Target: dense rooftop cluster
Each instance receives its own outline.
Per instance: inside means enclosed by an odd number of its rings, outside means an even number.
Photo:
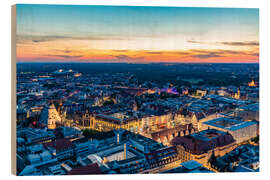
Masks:
[[[160,64],[146,65],[145,73],[140,65],[113,65],[104,72],[99,65],[93,65],[96,69],[87,65],[83,66],[74,64],[74,69],[67,65],[46,65],[43,69],[35,65],[30,67],[18,64],[17,81],[17,168],[19,175],[80,174],[92,174],[180,172],[241,171],[251,166],[239,159],[232,161],[239,164],[228,167],[228,154],[238,154],[237,148],[241,148],[243,144],[258,147],[258,141],[252,141],[259,136],[259,92],[258,73],[256,65],[224,65],[219,65],[215,68],[211,65],[168,65]],[[243,159],[250,159],[251,154],[257,158],[260,154],[242,153]],[[149,69],[153,70],[154,77],[147,73]],[[197,72],[193,76],[188,73],[192,70]],[[252,161],[254,170],[257,161]],[[198,77],[200,71],[203,77]],[[208,166],[211,161],[212,167]],[[208,76],[211,74],[217,77]]]

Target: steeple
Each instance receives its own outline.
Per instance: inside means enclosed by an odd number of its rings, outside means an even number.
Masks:
[[[53,103],[52,102],[49,106],[45,106],[42,111],[40,117],[40,122],[47,125],[48,129],[55,129],[57,124],[60,124],[61,122],[61,118],[55,107]]]
[[[240,89],[239,87],[237,93],[235,93],[234,98],[236,99],[240,99],[241,95]]]
[[[255,84],[254,80],[252,80],[252,81],[248,83],[249,88],[250,87],[253,87],[257,85]]]

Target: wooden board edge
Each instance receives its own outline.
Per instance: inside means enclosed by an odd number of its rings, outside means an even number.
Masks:
[[[11,8],[11,172],[14,176],[15,175],[17,174],[16,161],[16,5],[12,5]]]

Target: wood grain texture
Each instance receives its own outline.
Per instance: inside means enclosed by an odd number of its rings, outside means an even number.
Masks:
[[[11,148],[11,170],[12,174],[16,175],[16,130],[16,5],[13,5],[11,8],[11,33],[11,78],[11,103]]]

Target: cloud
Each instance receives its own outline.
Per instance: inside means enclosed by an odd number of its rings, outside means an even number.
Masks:
[[[192,57],[203,59],[212,58],[224,57],[228,57],[237,55],[242,56],[259,56],[259,53],[250,51],[249,52],[245,51],[241,51],[225,50],[220,49],[212,50],[202,50],[192,49],[191,52],[193,54]]]
[[[77,53],[81,53],[79,51],[73,50],[69,50],[68,48],[66,49],[55,49],[50,52],[52,52],[56,54],[64,54]]]
[[[93,35],[79,36],[68,36],[50,35],[17,35],[16,39],[16,43],[19,44],[39,43],[43,42],[61,40],[59,39],[82,40],[102,40],[126,40],[131,39],[126,37],[110,36]]]
[[[134,61],[142,60],[145,58],[143,57],[132,57],[125,55],[116,55],[118,56],[113,56],[117,59],[115,60],[124,61],[133,61],[136,60]]]
[[[234,55],[240,55],[241,54],[242,55],[247,53],[240,51],[226,50],[222,50],[219,52],[221,52]]]
[[[43,40],[32,40],[32,42],[36,43],[41,42],[43,42]]]
[[[259,42],[257,41],[241,41],[225,42],[214,42],[216,43],[211,42],[207,42],[192,40],[187,40],[186,42],[190,43],[201,44],[217,45],[222,45],[237,46],[259,46]]]
[[[220,50],[208,50],[194,49],[189,50],[193,53],[207,53],[216,52]]]
[[[259,46],[259,42],[257,41],[246,41],[242,42],[216,42],[224,45],[237,46]]]
[[[48,54],[50,55],[46,55],[44,56],[53,57],[57,57],[67,59],[75,59],[83,57],[84,56],[78,55],[54,55]]]
[[[195,43],[204,44],[205,42],[193,40],[188,40],[185,42],[191,43]]]
[[[69,37],[65,36],[34,36],[32,40],[32,42],[39,43],[39,42],[52,41],[60,39],[66,39]]]
[[[130,50],[112,50],[115,52],[128,52]]]
[[[144,53],[151,54],[162,54],[164,52],[158,51],[147,51]]]
[[[62,52],[67,53],[71,53],[73,51],[69,50],[65,50]]]
[[[17,35],[16,39],[16,43],[18,44],[22,44],[37,43],[50,41],[54,41],[60,39],[67,39],[70,37],[64,36],[59,36],[55,35],[51,36],[42,36],[32,35],[34,36],[26,35]]]
[[[254,56],[259,57],[259,53],[253,53],[249,55]]]
[[[234,55],[242,55],[251,56],[255,56],[259,57],[259,53],[256,51],[251,51],[247,52],[243,51],[237,51],[227,50],[223,50],[221,51],[225,54]]]
[[[199,54],[191,56],[193,57],[203,59],[211,58],[218,57],[225,57],[221,55],[218,54],[220,53],[214,52],[208,52],[204,54]]]

